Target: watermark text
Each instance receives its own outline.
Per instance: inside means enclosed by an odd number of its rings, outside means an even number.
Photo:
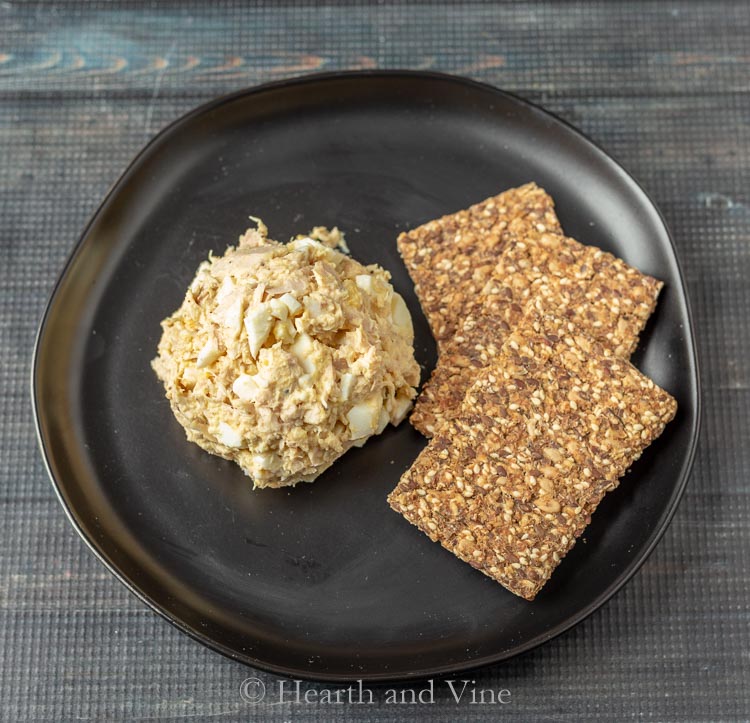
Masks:
[[[430,679],[414,687],[368,688],[361,679],[345,687],[320,687],[297,679],[291,680],[279,679],[267,684],[257,677],[251,677],[242,681],[239,692],[242,699],[249,704],[282,705],[296,704],[315,705],[432,705],[438,700],[451,701],[458,705],[507,705],[511,703],[511,690],[504,688],[479,687],[475,680],[469,678],[437,680]]]

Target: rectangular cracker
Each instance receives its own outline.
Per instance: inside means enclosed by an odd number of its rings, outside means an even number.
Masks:
[[[466,394],[459,413],[441,428],[388,497],[391,507],[449,551],[523,598],[532,600],[586,527],[604,494],[617,486],[620,478],[648,445],[659,436],[676,411],[676,401],[626,361],[614,355],[600,342],[584,337],[571,320],[542,314],[533,309],[508,337],[498,357],[478,375]]]
[[[453,334],[456,318],[448,311],[452,298],[460,289],[465,297],[477,292],[485,283],[510,233],[523,235],[535,229],[556,233],[561,233],[552,198],[534,183],[529,183],[518,188],[514,188],[460,211],[429,222],[412,230],[400,234],[397,241],[398,250],[414,283],[416,292],[433,334],[439,345]]]
[[[506,245],[491,276],[479,294],[472,296],[455,295],[449,308],[450,316],[461,320],[453,338],[444,344],[436,367],[422,390],[410,419],[413,426],[428,437],[458,408],[477,370],[488,364],[499,352],[505,338],[522,316],[528,303],[534,299],[541,299],[546,307],[565,314],[582,331],[605,344],[619,357],[628,358],[637,345],[639,335],[655,307],[662,282],[642,273],[611,254],[560,235],[535,232],[521,240],[512,240]]]

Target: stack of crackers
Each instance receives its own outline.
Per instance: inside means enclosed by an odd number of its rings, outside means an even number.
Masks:
[[[438,345],[439,362],[415,404],[410,423],[431,440],[388,498],[391,506],[435,541],[524,599],[533,599],[586,526],[599,502],[676,414],[676,401],[628,362],[656,302],[662,283],[606,252],[565,236],[555,215],[553,199],[532,182],[400,235],[398,245]]]

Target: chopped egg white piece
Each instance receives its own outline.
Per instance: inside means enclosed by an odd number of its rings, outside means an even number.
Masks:
[[[291,343],[294,339],[297,333],[295,328],[290,319],[287,319],[283,321],[280,320],[275,323],[273,327],[272,332],[277,340],[286,343]]]
[[[280,460],[275,454],[266,452],[254,455],[253,460],[259,469],[266,471],[271,471],[276,469]]]
[[[397,397],[393,400],[391,415],[392,419],[391,420],[394,426],[398,426],[406,417],[412,406],[412,400],[406,397]]]
[[[367,274],[360,274],[355,277],[355,282],[358,288],[363,291],[367,293],[372,293],[373,289],[373,280],[371,275]]]
[[[194,367],[186,367],[183,372],[181,380],[183,386],[189,389],[193,389],[198,380],[198,370]]]
[[[243,437],[241,433],[233,428],[227,423],[223,421],[219,423],[217,437],[221,444],[231,448],[241,448],[243,445]]]
[[[300,310],[302,309],[302,304],[291,294],[287,292],[282,295],[279,299],[289,310],[289,314],[294,315]]]
[[[394,324],[403,330],[413,334],[413,326],[411,316],[404,300],[399,294],[394,292],[391,301],[391,314]]]
[[[289,307],[280,299],[273,298],[268,302],[271,315],[277,319],[282,320],[286,320],[289,314]]]
[[[382,405],[382,401],[379,395],[373,395],[352,407],[346,415],[352,439],[357,439],[374,434],[378,426]]]
[[[251,375],[245,374],[241,374],[233,383],[232,390],[237,397],[243,401],[252,401],[257,393],[258,389],[258,385]]]
[[[349,399],[356,380],[354,374],[348,373],[343,373],[341,377],[340,393],[342,401],[348,401]]]
[[[222,282],[216,294],[216,300],[218,304],[221,304],[224,300],[230,296],[235,289],[235,285],[231,277],[232,276],[226,276]]]
[[[244,325],[247,333],[249,347],[253,357],[257,357],[260,349],[267,339],[271,329],[272,323],[272,317],[267,304],[261,304],[245,313]]]
[[[197,357],[196,366],[198,368],[205,368],[214,362],[221,355],[216,340],[211,336],[208,340],[199,352]]]
[[[242,329],[244,305],[242,297],[238,296],[231,304],[228,308],[224,316],[224,325],[231,334],[234,339],[238,337]]]
[[[323,246],[320,242],[316,241],[311,238],[307,237],[303,237],[294,240],[289,243],[288,246],[295,250],[302,250],[308,248],[318,248]]]
[[[389,415],[385,409],[381,407],[379,416],[377,426],[375,430],[375,434],[378,435],[384,431],[390,420]]]
[[[315,364],[311,356],[314,350],[314,344],[312,339],[307,333],[300,333],[290,349],[307,374],[312,374],[315,369]]]

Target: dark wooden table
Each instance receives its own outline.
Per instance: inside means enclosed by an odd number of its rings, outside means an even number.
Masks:
[[[394,720],[420,715],[429,720],[490,719],[596,721],[634,717],[674,721],[747,719],[750,715],[750,423],[750,7],[746,2],[472,3],[336,3],[318,8],[307,2],[13,2],[0,1],[0,489],[0,714],[4,720],[142,719]],[[50,288],[87,218],[128,161],[159,128],[194,106],[218,94],[273,79],[322,70],[378,67],[439,69],[484,80],[536,100],[583,129],[622,162],[655,198],[673,231],[689,283],[701,349],[705,415],[700,451],[688,491],[666,536],[637,577],[604,608],[570,633],[519,659],[471,674],[478,687],[510,690],[508,705],[454,705],[444,684],[437,687],[433,706],[387,706],[382,688],[372,706],[289,703],[277,705],[277,679],[226,660],[186,638],[138,602],[96,562],[68,524],[49,484],[36,446],[28,390],[29,365],[36,326]],[[255,675],[270,689],[264,703],[250,704],[240,697],[240,683]]]

